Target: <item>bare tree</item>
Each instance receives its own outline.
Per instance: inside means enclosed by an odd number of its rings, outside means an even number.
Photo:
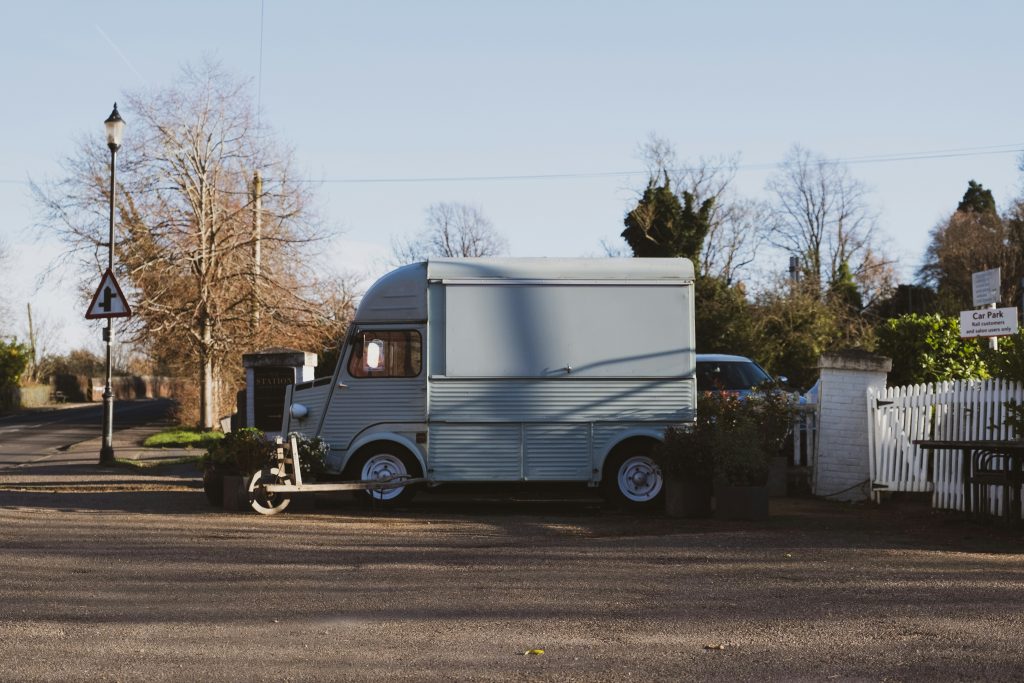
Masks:
[[[1016,250],[1010,240],[1006,226],[997,216],[957,210],[947,219],[939,222],[932,231],[924,262],[917,273],[922,281],[937,290],[943,302],[951,312],[972,306],[972,273],[1001,267],[1004,281],[999,290],[1008,296],[1007,301],[1013,301],[1017,289],[1015,280]]]
[[[868,202],[868,190],[864,184],[852,177],[845,165],[812,153],[798,145],[793,145],[778,172],[769,179],[766,187],[773,194],[771,242],[777,247],[801,259],[803,274],[822,292],[827,285],[838,281],[845,263],[858,285],[878,277],[891,263],[880,258],[876,243],[876,216]]]
[[[199,387],[199,424],[213,427],[221,396],[230,394],[241,373],[236,359],[243,351],[319,335],[324,323],[317,279],[304,256],[323,234],[311,206],[309,187],[293,178],[290,153],[277,147],[265,126],[257,134],[249,84],[232,78],[215,64],[205,63],[197,69],[185,67],[178,83],[153,93],[136,93],[128,95],[128,133],[120,154],[116,265],[121,284],[129,287],[135,314],[129,338],[143,343],[160,363],[195,371]],[[47,188],[36,187],[36,194],[47,213],[47,221],[69,244],[67,258],[79,258],[98,267],[105,255],[107,154],[103,144],[87,139],[65,164],[66,178]],[[248,182],[257,168],[265,175],[260,200],[262,216],[260,263],[254,263],[253,197]],[[259,330],[252,327],[254,298],[262,310]]]
[[[25,375],[31,382],[44,382],[47,378],[41,371],[40,360],[53,354],[53,350],[58,344],[63,334],[64,322],[33,310],[30,302],[26,307],[27,315],[21,337],[26,340],[31,354],[30,362]]]
[[[697,206],[702,206],[709,199],[715,200],[710,206],[707,232],[702,245],[700,270],[704,274],[720,278],[727,282],[739,281],[745,271],[754,261],[755,255],[766,238],[770,224],[767,207],[761,202],[737,197],[731,186],[739,167],[739,154],[701,157],[694,161],[679,161],[674,146],[668,141],[652,132],[637,151],[647,167],[650,178],[667,177],[680,199],[689,192]],[[606,244],[605,251],[611,253]]]
[[[490,220],[486,218],[478,207],[454,202],[445,202],[432,205],[427,209],[427,228],[411,237],[392,240],[392,259],[396,266],[424,260],[430,257],[483,257],[507,254],[508,244],[505,238],[496,231]]]
[[[739,281],[755,261],[761,247],[765,244],[770,224],[770,207],[761,200],[729,197],[725,206],[720,208],[711,224],[702,253],[704,272],[721,278],[727,282]]]

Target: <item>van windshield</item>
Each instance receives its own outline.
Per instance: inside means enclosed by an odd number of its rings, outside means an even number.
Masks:
[[[361,330],[354,337],[348,364],[349,375],[353,377],[415,377],[420,374],[422,367],[422,340],[419,332],[415,330]]]

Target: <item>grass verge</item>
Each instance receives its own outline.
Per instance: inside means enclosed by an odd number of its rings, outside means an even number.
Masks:
[[[180,427],[162,431],[147,438],[143,443],[143,447],[154,448],[199,448],[204,449],[223,438],[224,434],[220,432],[181,428]]]

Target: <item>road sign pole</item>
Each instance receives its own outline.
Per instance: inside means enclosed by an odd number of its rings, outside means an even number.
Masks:
[[[114,465],[114,451],[112,442],[113,420],[113,404],[111,343],[113,334],[112,319],[108,317],[103,336],[106,348],[106,382],[103,397],[103,429],[102,444],[100,452],[100,465]],[[110,189],[108,259],[108,271],[113,273],[114,231],[115,181],[117,144],[112,142],[108,143],[110,150]]]
[[[112,442],[113,420],[112,364],[111,352],[112,318],[108,318],[106,326],[103,331],[106,348],[106,381],[103,396],[103,436],[100,454],[100,464],[107,465],[114,465],[114,451]]]

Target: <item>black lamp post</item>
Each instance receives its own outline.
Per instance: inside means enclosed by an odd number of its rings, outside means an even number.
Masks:
[[[114,453],[112,441],[113,417],[112,367],[111,363],[112,318],[108,317],[103,336],[106,347],[106,383],[103,395],[103,438],[100,453],[100,465],[110,465],[114,464]],[[115,187],[116,153],[120,146],[125,123],[119,114],[115,103],[112,113],[104,122],[106,130],[108,147],[110,151],[110,184],[108,262],[108,267],[113,273]]]

